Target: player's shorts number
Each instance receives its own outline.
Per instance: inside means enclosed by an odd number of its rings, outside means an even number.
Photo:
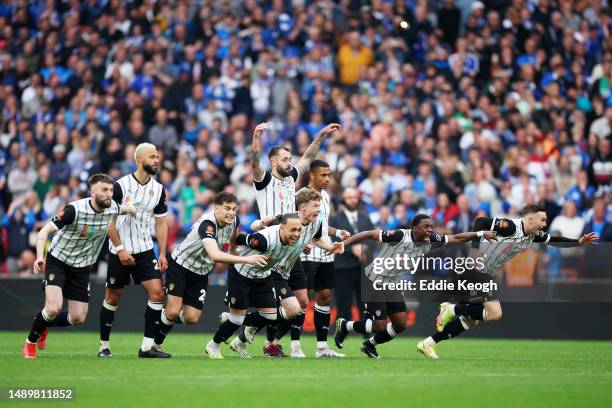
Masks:
[[[201,289],[200,292],[201,294],[199,298],[197,299],[201,302],[204,303],[206,295],[206,291],[205,289]]]

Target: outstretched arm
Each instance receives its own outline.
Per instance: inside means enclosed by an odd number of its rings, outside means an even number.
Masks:
[[[262,181],[264,177],[265,173],[263,166],[261,162],[262,149],[262,145],[260,137],[264,130],[267,130],[269,124],[265,123],[260,123],[262,124],[257,125],[254,132],[252,140],[251,157],[252,172],[253,180],[257,182]]]
[[[368,240],[372,240],[380,242],[380,238],[382,231],[380,230],[372,230],[360,232],[352,236],[343,242],[346,248],[346,246]]]
[[[332,244],[331,244],[327,242],[321,238],[318,239],[310,241],[318,247],[324,250],[334,254],[336,255],[344,252],[344,244],[341,242],[336,242]]]
[[[244,257],[222,252],[214,239],[204,239],[203,244],[207,254],[213,262],[217,262],[233,264],[239,263],[256,265],[264,268],[267,264],[267,258],[262,255],[255,255]]]
[[[496,241],[497,231],[481,231],[483,230],[475,232],[465,232],[453,235],[448,235],[448,243],[462,243],[466,242],[483,237],[489,241]]]
[[[333,133],[333,132],[341,130],[341,125],[334,123],[332,123],[323,128],[315,138],[304,153],[302,157],[298,161],[296,165],[299,174],[301,175],[308,171],[309,167],[311,163],[315,158],[319,151],[322,143],[326,135]]]
[[[328,229],[328,235],[331,237],[336,237],[342,239],[348,239],[351,235],[349,231],[334,228],[334,227],[329,226]]]
[[[560,236],[552,236],[545,234],[549,236],[544,239],[537,239],[533,242],[542,242],[552,246],[559,247],[572,247],[583,246],[593,244],[600,238],[593,232],[591,232],[582,236],[580,239],[576,239],[568,238]]]

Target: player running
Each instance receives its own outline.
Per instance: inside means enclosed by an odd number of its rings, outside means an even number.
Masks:
[[[276,294],[279,305],[278,312],[282,319],[277,328],[274,340],[268,347],[266,355],[273,357],[285,357],[279,341],[289,330],[291,323],[300,311],[300,305],[289,284],[290,274],[305,248],[311,243],[316,247],[332,253],[341,253],[343,249],[343,243],[332,243],[323,239],[323,233],[326,229],[326,220],[320,217],[321,194],[313,189],[303,188],[298,193],[296,197],[296,204],[298,208],[298,216],[302,225],[300,237],[292,250],[287,253],[285,257],[272,268],[272,274]],[[256,321],[255,311],[246,316],[244,330],[231,342],[230,347],[235,351],[240,352],[243,357],[247,356],[246,349],[246,343],[252,343],[255,332],[263,327],[265,320],[259,319],[260,325],[252,325],[251,321]],[[256,230],[270,223],[257,220],[253,226]],[[278,223],[283,216],[276,216],[272,223]]]
[[[481,217],[475,220],[473,230],[478,232],[478,238],[473,241],[471,254],[473,258],[480,257],[484,259],[483,273],[478,272],[471,274],[474,281],[487,280],[504,264],[535,242],[562,247],[578,246],[591,244],[598,240],[598,236],[593,233],[583,235],[579,240],[556,236],[552,236],[544,231],[547,223],[547,218],[544,206],[537,204],[528,204],[522,211],[522,218],[514,219]],[[453,338],[474,327],[481,321],[485,322],[499,320],[502,316],[502,308],[499,300],[494,298],[494,292],[480,292],[475,294],[466,294],[464,303],[454,304],[445,302],[440,305],[440,311],[436,319],[436,328],[438,332],[418,343],[417,350],[426,357],[432,359],[438,358],[434,348],[436,343]],[[480,250],[480,239],[483,231],[496,231],[499,241],[490,243]]]
[[[429,215],[419,214],[412,219],[412,229],[384,230],[376,230],[360,232],[343,242],[346,246],[369,239],[385,244],[377,255],[378,259],[395,259],[397,255],[407,255],[410,259],[425,255],[433,248],[440,247],[450,243],[457,243],[466,242],[477,237],[477,232],[467,232],[454,235],[444,235],[433,233],[433,221]],[[402,291],[389,291],[384,294],[384,301],[376,302],[366,302],[365,307],[368,313],[373,319],[366,319],[358,321],[351,321],[341,318],[336,321],[335,342],[338,348],[343,348],[343,343],[349,332],[355,332],[363,334],[375,334],[362,343],[361,351],[371,358],[380,358],[375,346],[391,341],[394,337],[405,329],[406,315],[406,305]],[[407,271],[392,269],[377,274],[373,269],[373,263],[369,263],[365,270],[366,276],[372,280],[378,280],[386,282],[393,282],[398,281],[402,274]],[[495,240],[496,235],[495,231],[487,231],[482,234],[488,240]]]
[[[190,325],[196,324],[200,319],[208,285],[208,274],[213,270],[215,262],[230,263],[228,264],[243,263],[263,267],[267,266],[267,259],[261,255],[254,255],[242,257],[220,251],[224,246],[229,245],[230,253],[235,245],[237,230],[240,222],[236,214],[238,200],[236,196],[222,191],[216,195],[214,202],[214,210],[206,213],[193,225],[191,230],[183,242],[174,249],[169,260],[169,266],[166,273],[165,286],[167,297],[166,307],[162,312],[159,330],[155,338],[155,346],[160,347],[175,323],[180,323]]]
[[[271,269],[287,256],[299,239],[303,228],[297,213],[284,214],[279,225],[268,227],[258,232],[245,236],[241,234],[237,239],[237,244],[246,246],[241,252],[241,256],[262,255],[269,259],[266,266],[243,264],[230,265],[228,276],[228,288],[226,299],[229,306],[229,317],[221,323],[212,340],[208,342],[205,348],[206,354],[212,359],[223,359],[219,345],[229,339],[236,330],[243,324],[249,307],[254,307],[258,312],[253,317],[255,321],[246,323],[256,326],[262,326],[269,322],[274,323],[277,318],[275,289]]]
[[[40,350],[45,349],[49,327],[64,327],[81,324],[85,321],[88,310],[89,294],[89,277],[101,251],[109,225],[118,214],[134,214],[134,207],[120,207],[112,200],[113,192],[113,181],[107,174],[94,174],[87,180],[91,197],[69,203],[39,231],[36,243],[37,259],[33,268],[34,274],[44,273],[45,306],[36,316],[30,332],[23,346],[23,358],[36,358],[36,345]],[[46,259],[44,253],[48,235],[57,232],[51,243]],[[69,299],[67,312],[61,312],[64,298]]]

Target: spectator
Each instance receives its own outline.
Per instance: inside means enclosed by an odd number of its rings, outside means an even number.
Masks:
[[[579,239],[585,226],[584,220],[578,216],[576,203],[570,200],[567,200],[563,207],[563,213],[553,219],[550,225],[549,230],[565,237],[575,239]]]
[[[352,86],[356,84],[361,70],[373,63],[373,53],[371,49],[361,43],[358,31],[354,31],[347,34],[347,42],[340,47],[337,56],[340,75],[340,83],[345,86]]]
[[[432,217],[439,225],[443,226],[448,227],[450,222],[459,215],[459,211],[456,204],[450,202],[447,193],[439,193],[437,200],[437,204],[432,213]]]
[[[593,204],[593,214],[591,219],[585,225],[582,234],[586,234],[592,232],[596,233],[600,238],[600,242],[612,242],[612,224],[607,218],[607,200],[603,197],[598,197]]]
[[[576,184],[567,192],[566,198],[571,200],[575,202],[577,206],[579,214],[581,214],[590,206],[596,190],[594,187],[588,184],[588,176],[586,170],[580,170],[576,177]]]
[[[167,113],[165,109],[159,109],[156,113],[156,123],[149,130],[148,138],[149,142],[153,144],[167,156],[172,157],[174,156],[174,151],[178,143],[178,138],[176,129],[173,125],[168,123]]]
[[[36,173],[31,167],[27,156],[23,155],[17,159],[17,164],[15,168],[11,170],[8,177],[7,186],[10,193],[12,194],[13,200],[18,200],[24,197],[26,193],[32,189],[37,178]]]

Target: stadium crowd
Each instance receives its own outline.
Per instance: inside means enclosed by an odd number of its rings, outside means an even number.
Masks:
[[[330,194],[337,206],[346,187],[359,187],[362,202],[375,226],[391,229],[406,225],[418,211],[431,214],[442,231],[466,231],[476,215],[516,215],[526,203],[544,201],[552,227],[575,239],[586,229],[597,232],[603,241],[612,241],[612,205],[610,200],[612,177],[611,131],[612,121],[612,14],[607,2],[598,0],[393,1],[221,0],[216,1],[20,0],[0,3],[0,185],[3,273],[27,273],[34,261],[35,233],[68,202],[85,195],[87,175],[105,171],[116,179],[134,170],[132,157],[136,144],[147,141],[157,145],[163,160],[158,180],[166,187],[169,207],[169,246],[174,246],[210,205],[216,191],[234,191],[240,199],[239,215],[244,231],[257,216],[249,155],[251,133],[256,123],[269,122],[271,130],[264,135],[265,151],[278,144],[290,145],[297,159],[324,124],[338,121],[344,132],[324,142],[321,155],[335,170]]]

